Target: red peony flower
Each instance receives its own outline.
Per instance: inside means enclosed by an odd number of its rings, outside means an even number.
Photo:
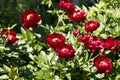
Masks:
[[[79,36],[80,34],[80,30],[76,29],[73,30],[73,35],[75,36]]]
[[[79,23],[80,22],[85,20],[87,15],[86,12],[78,10],[76,10],[74,11],[69,13],[68,16],[69,20],[71,20]]]
[[[98,56],[100,57],[97,57],[93,60],[94,64],[94,65],[98,70],[100,72],[105,73],[105,74],[110,72],[111,71],[113,66],[112,67],[112,62],[111,61],[108,57],[102,56]]]
[[[51,47],[54,48],[58,47],[59,45],[64,44],[65,40],[65,38],[62,34],[54,33],[53,34],[49,34],[46,39],[47,44]]]
[[[41,20],[41,16],[36,12],[32,10],[24,10],[26,11],[22,14],[21,18],[24,29],[29,29],[31,27],[32,28],[36,28],[37,26],[37,22],[38,24]]]
[[[57,55],[61,58],[74,58],[75,54],[75,49],[69,44],[63,44],[61,45],[54,50],[59,54]]]
[[[101,39],[94,36],[90,36],[86,43],[85,42],[85,47],[91,49],[89,50],[93,53],[97,51],[97,50],[101,50],[99,51],[103,54],[104,51],[102,51],[104,48],[104,43],[102,39],[101,41]]]
[[[91,35],[86,34],[81,36],[78,38],[79,43],[80,42],[87,42],[87,41]]]
[[[1,33],[2,36],[6,38],[5,39],[9,42],[6,43],[10,44],[13,44],[18,42],[18,38],[16,38],[16,32],[12,30],[4,29],[3,29]]]
[[[64,10],[69,12],[74,11],[75,7],[75,6],[71,1],[67,0],[61,0],[58,4],[60,8]]]
[[[118,50],[119,45],[120,47],[120,42],[116,39],[111,37],[110,35],[109,37],[106,37],[108,38],[104,40],[105,48],[107,50],[115,50],[113,51]]]
[[[100,25],[99,22],[95,21],[87,21],[89,22],[85,23],[85,30],[88,32],[92,32],[96,30]]]
[[[100,54],[101,52],[103,55],[104,51],[104,41],[99,38],[97,38],[97,37],[86,34],[81,36],[78,38],[79,43],[80,42],[84,42],[85,43],[85,47],[91,49],[89,50],[93,53],[97,51],[98,50],[100,50]]]

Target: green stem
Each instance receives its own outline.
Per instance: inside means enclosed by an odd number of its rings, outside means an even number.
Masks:
[[[88,63],[90,62],[92,57],[93,53],[91,53],[89,58]]]
[[[64,26],[65,24],[63,20],[59,20],[60,16],[58,13],[58,11],[56,11],[56,15],[58,16],[58,21],[55,27],[56,28],[58,29],[58,27],[60,23],[61,21]],[[64,12],[60,15],[62,16],[66,13]],[[53,3],[52,5],[53,9],[56,10],[54,6],[53,7]],[[56,29],[55,28],[55,30],[56,30]]]
[[[96,56],[91,59],[92,60],[93,60],[97,57],[101,55],[99,54],[96,55]]]

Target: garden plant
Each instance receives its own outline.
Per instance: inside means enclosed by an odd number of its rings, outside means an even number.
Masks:
[[[75,0],[4,0],[0,2],[0,80],[120,80],[120,4],[120,0],[83,0],[77,1],[81,3],[75,3]]]

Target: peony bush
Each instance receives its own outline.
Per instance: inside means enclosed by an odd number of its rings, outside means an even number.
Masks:
[[[80,6],[74,5],[73,1],[67,0],[37,0],[36,1],[32,0],[28,1],[22,0],[21,1],[17,0],[13,1],[11,0],[6,4],[10,4],[3,8],[5,2],[0,2],[1,6],[2,6],[0,16],[1,17],[0,24],[0,32],[1,30],[0,41],[0,80],[119,80],[120,78],[120,69],[119,71],[120,65],[120,30],[119,25],[120,15],[120,6],[118,5],[120,1],[110,0],[97,0],[97,3],[93,3],[95,4],[91,6],[86,5],[89,3],[81,1]]]

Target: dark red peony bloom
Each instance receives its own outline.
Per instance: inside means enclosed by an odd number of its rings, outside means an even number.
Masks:
[[[118,50],[119,45],[120,47],[120,42],[116,39],[111,37],[110,35],[109,37],[106,37],[108,38],[104,40],[105,48],[107,50],[115,50],[113,51]]]
[[[85,23],[85,30],[88,32],[92,32],[96,30],[100,25],[99,22],[95,21],[87,21],[89,22]]]
[[[4,29],[3,29],[1,33],[1,34],[8,42],[6,43],[11,44],[13,44],[18,42],[18,38],[16,38],[16,32],[12,30]]]
[[[87,41],[91,35],[85,34],[83,35],[78,38],[78,42],[87,42]]]
[[[76,10],[74,11],[69,13],[68,16],[69,20],[71,20],[79,23],[80,22],[85,20],[87,15],[86,12],[78,10]]]
[[[75,7],[75,6],[71,1],[67,0],[61,0],[58,4],[59,7],[64,10],[69,12],[74,11]]]
[[[105,74],[110,72],[111,71],[113,66],[112,67],[112,62],[111,61],[108,57],[102,56],[98,56],[100,57],[97,57],[93,60],[94,64],[94,65],[98,70],[100,72],[105,73]]]
[[[26,11],[22,14],[21,18],[24,29],[29,29],[31,27],[32,28],[36,28],[37,26],[37,22],[38,24],[41,20],[41,15],[40,15],[36,12],[32,10],[24,10]]]
[[[91,49],[89,50],[93,53],[97,51],[97,50],[101,50],[99,51],[103,54],[105,52],[101,51],[104,49],[104,43],[102,39],[101,41],[101,39],[94,36],[90,36],[86,43],[85,42],[85,47]]]
[[[57,55],[61,58],[74,58],[75,54],[75,49],[69,44],[63,44],[61,45],[54,50],[59,54]]]
[[[73,30],[73,35],[75,36],[79,36],[80,34],[80,30],[76,29]]]
[[[79,43],[80,42],[84,42],[85,43],[85,47],[91,49],[89,50],[93,53],[97,51],[98,50],[100,50],[100,54],[101,52],[103,55],[104,51],[104,41],[99,38],[97,38],[97,37],[86,34],[81,36],[78,38]]]
[[[55,48],[62,44],[64,44],[65,40],[65,38],[62,34],[54,33],[52,34],[47,35],[46,41],[49,46],[53,48]]]

